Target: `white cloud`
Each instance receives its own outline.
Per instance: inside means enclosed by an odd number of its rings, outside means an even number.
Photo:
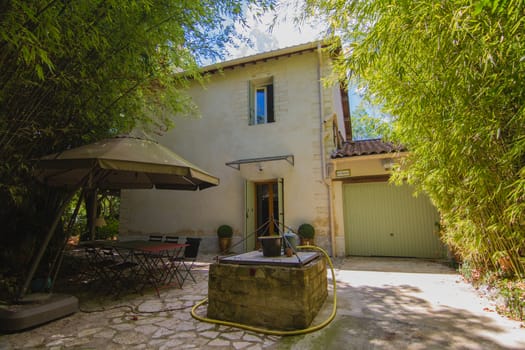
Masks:
[[[239,24],[236,29],[250,39],[252,46],[240,41],[234,42],[228,47],[228,54],[227,59],[232,59],[292,46],[317,40],[321,38],[324,27],[321,23],[317,23],[312,20],[301,23],[296,23],[295,18],[300,17],[300,9],[302,1],[290,0],[283,0],[278,5],[275,12],[268,12],[258,20],[250,14],[247,23],[249,28],[244,28]]]

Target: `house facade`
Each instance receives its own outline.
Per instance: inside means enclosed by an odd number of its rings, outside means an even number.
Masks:
[[[219,253],[216,231],[220,225],[227,224],[234,228],[233,252],[244,252],[258,248],[257,236],[296,229],[305,222],[315,227],[315,244],[324,248],[333,256],[361,255],[439,258],[447,254],[436,232],[439,215],[426,196],[413,197],[410,186],[395,186],[388,183],[392,165],[406,154],[406,150],[378,140],[352,141],[348,96],[338,83],[325,84],[325,80],[332,75],[332,57],[323,40],[225,62],[203,68],[209,77],[204,86],[193,81],[189,92],[200,113],[200,119],[177,116],[175,128],[157,139],[161,143],[220,179],[220,186],[196,192],[154,190],[121,191],[120,235],[123,240],[157,234],[184,237],[193,236],[202,237],[201,250],[210,253]]]
[[[330,156],[339,146],[343,133],[338,130],[349,117],[344,106],[346,94],[337,83],[328,86],[323,82],[331,73],[332,58],[324,42],[319,41],[234,60],[203,68],[209,78],[204,87],[195,81],[190,88],[190,95],[199,109],[200,118],[176,118],[176,127],[157,140],[207,171],[220,178],[220,186],[197,192],[151,190],[143,191],[121,191],[120,234],[122,238],[156,234],[203,237],[201,249],[208,252],[218,252],[216,230],[222,223],[234,227],[234,252],[250,251],[257,247],[257,236],[291,230],[295,231],[301,223],[311,223],[316,230],[315,243],[331,251],[332,231],[329,166]]]

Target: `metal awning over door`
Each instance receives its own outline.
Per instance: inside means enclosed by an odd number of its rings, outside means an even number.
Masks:
[[[266,157],[250,158],[237,160],[229,162],[226,163],[226,165],[238,170],[240,170],[240,166],[243,164],[261,163],[266,162],[284,160],[293,166],[294,164],[294,156],[290,154],[288,155],[272,156]]]

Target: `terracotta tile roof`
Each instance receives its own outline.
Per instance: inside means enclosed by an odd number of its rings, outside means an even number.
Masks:
[[[395,145],[389,142],[384,142],[380,139],[371,139],[369,140],[361,140],[346,142],[344,143],[342,148],[334,152],[331,157],[334,158],[339,158],[359,156],[369,155],[376,154],[382,154],[400,152],[407,151],[406,147],[402,145]]]

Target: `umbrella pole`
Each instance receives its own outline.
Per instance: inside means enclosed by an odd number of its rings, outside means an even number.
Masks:
[[[66,228],[64,241],[62,246],[59,250],[56,256],[51,269],[47,277],[50,278],[53,272],[53,276],[50,291],[51,293],[58,275],[58,273],[60,268],[62,264],[63,259],[65,250],[69,239],[71,237],[71,233],[74,222],[76,220],[82,201],[84,191],[81,191],[74,211],[70,218],[67,228]]]
[[[89,202],[89,206],[91,211],[90,215],[89,226],[89,236],[91,240],[95,240],[95,222],[97,217],[98,201],[98,190],[97,188],[93,188],[90,192],[90,194],[86,197],[90,199]]]
[[[46,236],[44,241],[41,245],[38,253],[32,264],[28,274],[22,287],[16,300],[20,300],[24,297],[31,282],[48,245],[57,227],[61,217],[67,206],[73,197],[77,190],[71,192],[62,205],[59,210]]]

